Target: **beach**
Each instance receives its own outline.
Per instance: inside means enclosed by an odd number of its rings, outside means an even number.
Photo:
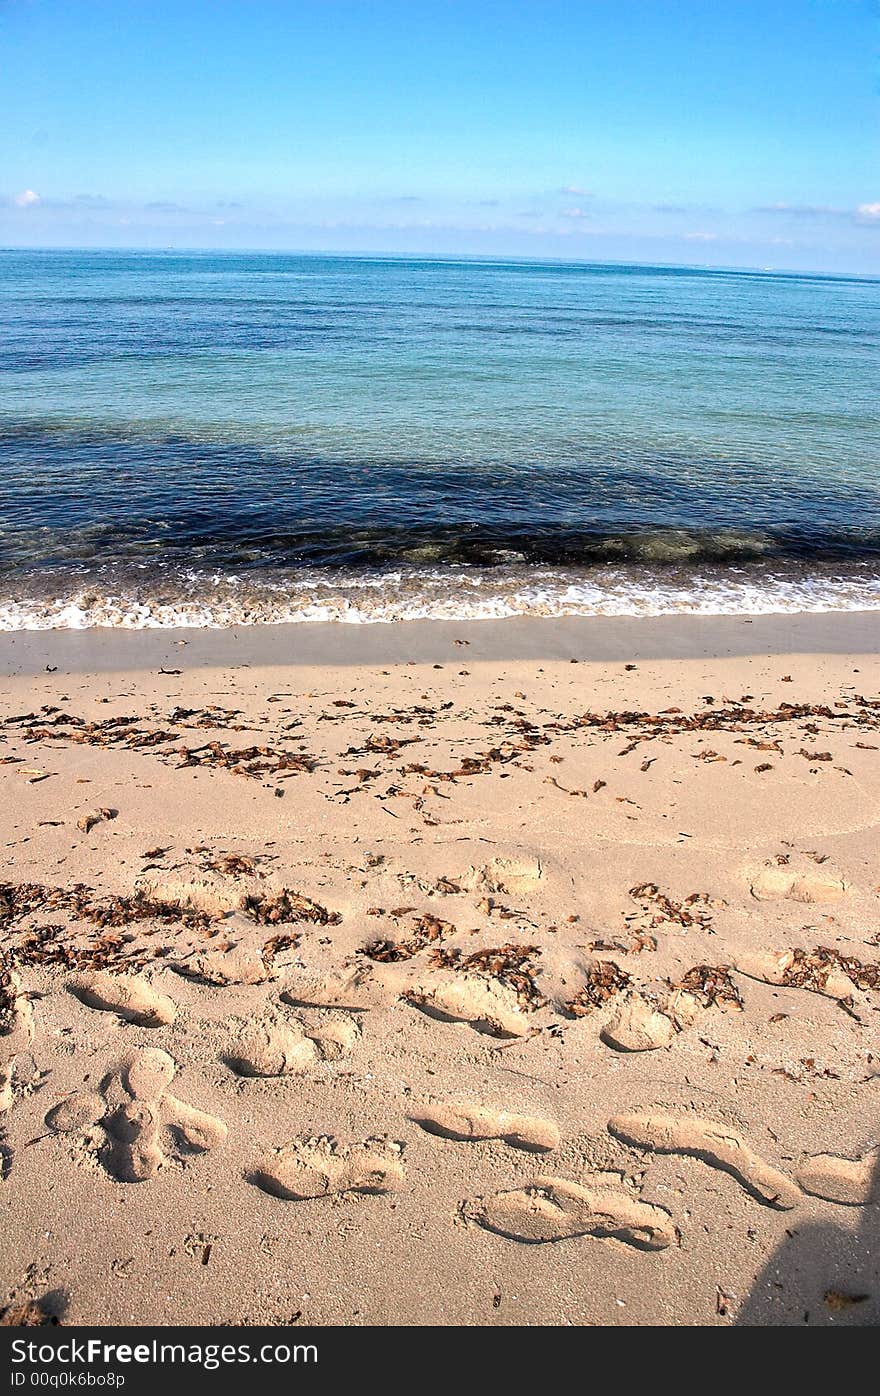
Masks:
[[[355,1384],[392,1370],[396,1332],[451,1330],[454,1369],[495,1389],[524,1381],[522,1329],[546,1379],[584,1329],[880,1326],[880,199],[873,6],[817,4],[412,4],[61,4],[0,6],[5,102],[0,185],[0,1342],[14,1386],[124,1386],[242,1371],[265,1396],[312,1367]]]
[[[876,826],[880,786],[880,612],[808,615],[518,618],[381,624],[18,631],[0,637],[0,1149],[0,1303],[8,1322],[327,1325],[875,1324],[880,1316],[876,1208],[880,900]]]

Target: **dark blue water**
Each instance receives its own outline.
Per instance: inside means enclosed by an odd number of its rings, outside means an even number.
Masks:
[[[877,280],[547,263],[232,255],[0,252],[0,625],[223,623],[244,619],[506,614],[512,611],[630,613],[851,608],[879,604],[880,546],[880,284]]]

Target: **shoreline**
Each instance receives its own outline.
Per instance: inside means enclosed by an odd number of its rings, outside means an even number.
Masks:
[[[536,660],[602,663],[623,660],[668,660],[794,654],[880,654],[880,612],[876,611],[804,613],[748,617],[717,616],[603,617],[513,617],[495,620],[426,620],[347,624],[341,622],[143,630],[101,629],[8,632],[0,635],[0,677],[34,676],[55,668],[74,674],[183,667],[187,669],[232,666],[306,667],[448,662],[462,657],[462,644],[466,642],[468,662]]]

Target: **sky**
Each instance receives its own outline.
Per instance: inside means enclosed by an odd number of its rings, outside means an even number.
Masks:
[[[252,249],[450,254],[769,267],[880,275],[880,0],[73,0],[0,0],[0,246]]]

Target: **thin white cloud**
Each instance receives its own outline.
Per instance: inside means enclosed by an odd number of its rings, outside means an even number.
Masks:
[[[576,220],[590,217],[589,213],[579,207],[576,207],[565,210],[563,210],[561,216],[570,219]]]
[[[561,188],[560,193],[575,197],[592,197],[591,191],[583,187],[575,185],[569,185]]]
[[[27,188],[14,197],[14,201],[17,206],[23,208],[28,208],[40,203],[40,197],[34,190]]]
[[[782,201],[778,201],[768,205],[757,206],[756,212],[764,213],[781,214],[798,217],[837,217],[846,216],[849,211],[844,208],[826,205],[812,204],[798,204]]]
[[[717,240],[718,235],[713,232],[696,231],[684,234],[685,239],[689,241],[704,242],[711,242]]]
[[[795,204],[781,201],[768,205],[758,206],[755,211],[761,213],[778,214],[796,218],[841,219],[864,225],[873,225],[880,224],[880,201],[866,202],[861,203],[854,208],[814,204]]]

